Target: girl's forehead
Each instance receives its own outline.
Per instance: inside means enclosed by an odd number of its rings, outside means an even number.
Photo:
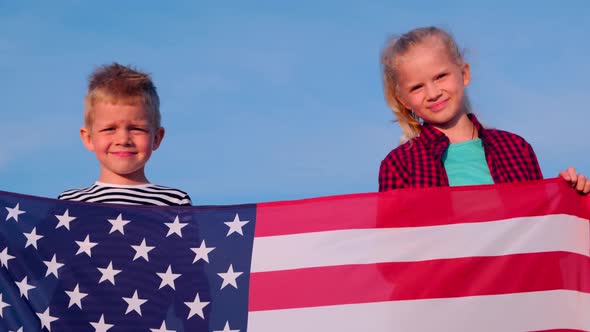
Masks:
[[[456,61],[452,57],[446,46],[441,42],[428,42],[424,42],[413,46],[409,50],[395,58],[393,64],[394,70],[398,72],[408,71],[413,71],[417,69],[422,69],[436,67],[444,67],[452,65],[456,65]]]
[[[400,54],[400,59],[402,60],[422,55],[431,55],[439,57],[445,57],[450,58],[450,53],[448,49],[444,43],[438,38],[431,37],[431,38],[426,39],[421,42],[416,44],[412,46],[404,53]]]

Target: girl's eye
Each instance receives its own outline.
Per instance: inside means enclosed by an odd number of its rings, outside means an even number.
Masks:
[[[410,92],[414,92],[418,90],[423,86],[421,85],[414,85],[416,86],[412,86],[410,89]]]

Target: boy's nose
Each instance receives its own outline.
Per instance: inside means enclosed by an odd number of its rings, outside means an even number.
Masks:
[[[131,144],[131,137],[130,133],[126,130],[122,130],[118,132],[116,136],[116,143],[122,145],[127,145]]]

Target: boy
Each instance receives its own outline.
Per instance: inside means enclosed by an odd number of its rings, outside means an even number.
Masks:
[[[151,184],[146,177],[144,168],[151,155],[159,146],[164,136],[165,130],[160,125],[159,97],[150,75],[113,62],[113,64],[100,66],[90,76],[88,89],[85,99],[84,125],[80,130],[81,138],[87,149],[94,152],[100,164],[100,174],[98,180],[89,188],[68,190],[59,195],[58,199],[78,201],[127,204],[176,206],[181,205],[192,205],[188,194],[180,190]]]

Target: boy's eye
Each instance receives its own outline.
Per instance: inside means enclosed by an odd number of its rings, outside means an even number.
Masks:
[[[111,127],[109,127],[107,128],[102,129],[99,131],[103,132],[107,132],[112,131],[115,129]]]
[[[131,130],[143,132],[147,132],[149,131],[145,128],[139,127],[134,127],[130,129],[133,129]]]
[[[436,76],[437,81],[439,79],[441,79],[447,76],[447,73],[442,73]]]

